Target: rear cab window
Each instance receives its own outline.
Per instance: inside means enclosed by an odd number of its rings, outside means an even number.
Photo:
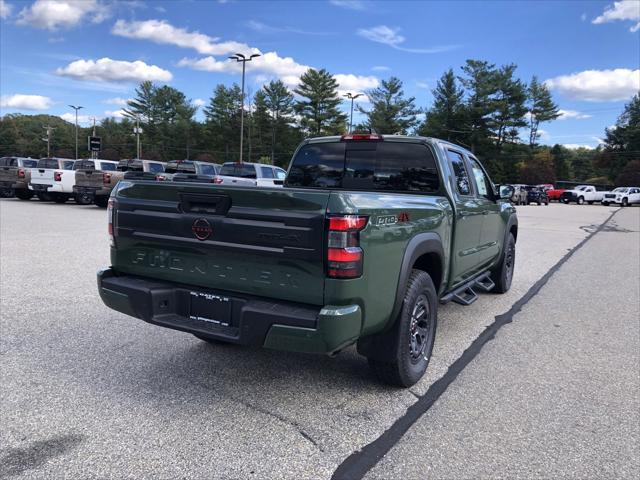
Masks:
[[[116,164],[112,163],[104,162],[100,162],[100,169],[103,171],[115,171],[116,169]]]
[[[36,167],[38,162],[37,160],[29,159],[25,159],[23,160],[22,161],[22,166],[26,168],[34,168]]]
[[[165,168],[163,164],[155,162],[149,162],[148,165],[148,171],[152,173],[160,173],[165,171]]]
[[[59,167],[59,161],[56,159],[40,159],[38,162],[37,167],[41,169],[58,169]]]
[[[220,170],[220,175],[227,176],[233,176],[237,177],[255,179],[257,178],[255,166],[251,164],[228,163],[224,163]]]
[[[164,171],[171,174],[180,173],[192,173],[192,174],[196,173],[196,169],[194,163],[189,161],[171,161],[167,163]]]
[[[352,190],[378,190],[402,192],[435,192],[439,190],[440,184],[436,161],[432,151],[427,145],[415,142],[384,141],[346,141],[307,144],[300,149],[294,159],[286,179],[287,186],[295,187],[328,188],[340,188]]]

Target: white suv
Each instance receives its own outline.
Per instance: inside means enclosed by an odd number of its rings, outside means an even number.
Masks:
[[[640,187],[619,187],[610,192],[606,193],[601,203],[606,206],[610,203],[614,203],[622,205],[623,207],[635,204],[640,204]]]

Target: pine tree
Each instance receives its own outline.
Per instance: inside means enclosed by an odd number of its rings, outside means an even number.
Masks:
[[[300,124],[307,134],[312,136],[333,135],[345,132],[347,116],[338,109],[341,102],[337,89],[338,85],[337,81],[324,69],[319,70],[309,69],[300,77],[300,83],[294,92],[302,98],[295,103],[295,110],[301,117]]]
[[[529,128],[530,127],[529,144],[532,149],[536,144],[536,142],[539,137],[538,130],[540,123],[551,121],[559,117],[558,107],[554,102],[548,89],[544,83],[539,83],[537,77],[534,75],[527,90],[528,98]]]
[[[464,92],[458,85],[453,70],[450,69],[438,80],[436,88],[431,91],[434,98],[433,105],[426,113],[425,120],[418,130],[419,135],[436,137],[455,142],[459,142],[464,138],[465,134],[464,130],[466,121],[465,117]]]
[[[496,70],[494,64],[478,60],[467,60],[462,69],[464,75],[458,78],[466,89],[468,97],[466,102],[467,122],[467,143],[472,151],[481,154],[490,150],[492,132],[489,128],[487,118],[493,111],[492,95],[497,91]]]
[[[367,95],[372,105],[372,109],[368,112],[358,106],[359,111],[363,113],[367,116],[365,126],[377,132],[391,134],[398,133],[407,134],[418,122],[417,117],[419,110],[415,107],[415,97],[405,98],[404,94],[402,81],[396,77],[392,77],[387,80],[382,81],[380,87],[375,88],[367,91]]]
[[[494,140],[498,153],[505,142],[517,142],[519,134],[517,129],[526,126],[525,116],[528,110],[525,104],[527,98],[526,87],[521,80],[514,78],[516,66],[512,64],[503,66],[494,73],[492,85],[495,89],[491,95],[489,104],[491,108],[486,120],[491,136]]]
[[[213,96],[209,99],[209,104],[202,109],[205,116],[206,126],[207,133],[209,137],[209,146],[217,152],[224,152],[224,161],[232,161],[231,152],[239,152],[240,113],[241,93],[240,87],[234,83],[230,88],[220,84],[215,87]]]
[[[272,165],[275,161],[276,141],[279,137],[293,120],[292,116],[293,112],[294,98],[281,80],[271,82],[263,87],[265,99],[265,105],[271,115],[271,120],[270,124],[271,132],[271,157]]]
[[[559,144],[555,144],[550,151],[553,157],[553,162],[555,173],[556,179],[561,180],[567,180],[571,177],[570,172],[570,160],[571,156],[569,150]]]

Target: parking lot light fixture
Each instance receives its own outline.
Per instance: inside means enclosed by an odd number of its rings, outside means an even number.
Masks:
[[[252,54],[248,57],[240,53],[236,53],[235,55],[228,57],[238,62],[242,62],[241,101],[240,109],[241,111],[241,121],[240,144],[240,148],[239,163],[243,163],[243,138],[244,116],[244,96],[245,74],[246,62],[252,61],[255,58],[261,56],[261,54]]]
[[[350,112],[350,116],[349,129],[348,133],[352,133],[353,116],[353,112],[354,100],[361,96],[365,95],[361,93],[354,95],[350,92],[348,92],[343,96],[351,100]]]
[[[75,110],[75,158],[77,161],[78,157],[78,110],[82,109],[84,107],[82,106],[78,106],[70,105],[68,106]]]

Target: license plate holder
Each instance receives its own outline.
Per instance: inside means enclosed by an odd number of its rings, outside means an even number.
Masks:
[[[190,301],[189,316],[190,320],[195,321],[205,322],[213,326],[224,327],[232,327],[232,321],[231,315],[232,309],[232,300],[228,297],[202,292],[190,291]]]

